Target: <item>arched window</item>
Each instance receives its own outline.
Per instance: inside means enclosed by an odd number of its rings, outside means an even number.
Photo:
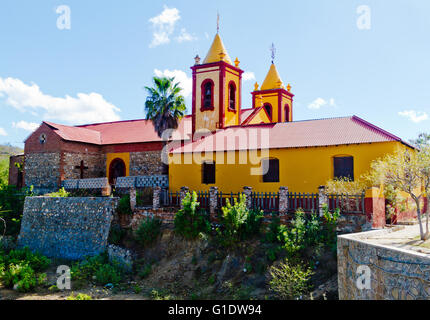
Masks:
[[[261,162],[262,174],[263,182],[279,182],[279,159],[275,158],[270,158],[266,159],[263,159]]]
[[[229,84],[229,109],[232,110],[236,110],[236,86],[234,82],[232,80]]]
[[[290,108],[288,104],[286,104],[285,107],[285,122],[289,122],[290,120],[289,121],[290,117]]]
[[[271,104],[267,103],[263,105],[265,106],[264,107],[269,117],[270,121],[272,121],[272,108]]]
[[[334,178],[336,179],[340,179],[344,178],[350,180],[350,181],[354,181],[354,172],[353,157],[351,156],[338,156],[334,157]]]
[[[109,181],[111,185],[115,184],[118,177],[122,177],[126,176],[126,166],[123,160],[119,158],[115,158],[111,163],[109,167]]]
[[[201,88],[201,98],[202,96],[201,103],[201,109],[206,110],[210,110],[214,108],[214,83],[211,79],[207,79],[202,83]]]

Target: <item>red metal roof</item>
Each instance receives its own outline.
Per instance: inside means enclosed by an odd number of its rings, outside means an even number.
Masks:
[[[368,143],[394,141],[398,141],[408,145],[399,138],[375,126],[356,116],[350,117],[336,118],[289,122],[229,127],[218,131],[212,135],[200,140],[185,145],[172,151],[174,153],[198,152],[246,150],[270,148],[284,148],[307,147]]]
[[[163,141],[157,134],[151,120],[143,120],[133,120],[93,124],[78,126],[69,126],[61,125],[49,122],[44,122],[48,125],[53,128],[58,135],[65,140],[100,145],[105,145],[131,143],[152,142]],[[191,116],[185,116],[180,122],[177,130],[175,130],[172,136],[172,140],[185,140],[190,139],[192,129]]]

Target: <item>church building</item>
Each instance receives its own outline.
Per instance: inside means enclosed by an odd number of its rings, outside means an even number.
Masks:
[[[371,161],[394,151],[398,148],[414,148],[398,137],[356,116],[302,121],[294,121],[293,95],[291,85],[283,82],[273,61],[261,86],[256,82],[250,98],[242,95],[242,71],[238,57],[233,62],[217,32],[204,61],[198,55],[192,68],[192,114],[184,117],[168,144],[159,138],[150,120],[133,120],[74,126],[68,126],[45,121],[25,140],[24,161],[24,184],[35,188],[38,193],[57,191],[64,180],[106,177],[113,186],[117,178],[124,176],[143,176],[168,174],[170,191],[179,191],[182,186],[188,186],[191,190],[206,191],[212,186],[217,186],[222,192],[237,192],[250,185],[255,191],[277,192],[280,186],[287,186],[292,192],[314,192],[329,179],[340,177],[357,178],[369,169]],[[166,147],[169,154],[169,165],[161,163],[161,152]]]

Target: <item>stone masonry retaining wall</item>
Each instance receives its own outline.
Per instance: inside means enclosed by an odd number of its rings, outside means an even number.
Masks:
[[[57,191],[59,187],[60,175],[60,153],[27,153],[25,156],[25,183],[28,187],[33,185],[35,193],[41,193]]]
[[[356,234],[345,235],[338,237],[338,277],[339,299],[344,300],[385,300],[430,299],[430,256],[422,253],[376,244],[366,242],[366,236],[384,233],[388,233],[392,230],[385,229]],[[357,278],[363,274],[356,269],[360,266],[370,267],[370,289],[359,289],[357,285]]]
[[[96,255],[106,250],[108,236],[114,212],[117,206],[118,198],[62,198],[40,197],[27,197],[25,201],[21,229],[18,239],[18,245],[22,247],[27,245],[30,249],[38,251],[49,257],[72,259],[72,260],[81,259],[88,255]]]

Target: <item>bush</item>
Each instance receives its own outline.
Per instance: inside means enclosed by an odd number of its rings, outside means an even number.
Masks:
[[[148,218],[143,221],[142,221],[137,230],[135,234],[135,239],[143,246],[145,246],[153,243],[160,236],[161,232],[162,221],[160,219],[154,218]]]
[[[300,264],[293,265],[286,259],[285,261],[280,263],[279,267],[272,266],[269,271],[271,278],[269,285],[270,289],[276,294],[277,298],[284,300],[291,299],[298,299],[309,290],[309,285],[308,283],[312,274],[310,268],[305,267]]]
[[[112,244],[119,245],[126,234],[126,231],[119,226],[115,225],[113,226],[112,226],[109,233],[108,242]]]
[[[210,233],[210,223],[206,213],[204,210],[198,210],[199,202],[197,202],[197,196],[196,192],[193,192],[192,195],[188,192],[182,202],[183,206],[183,209],[180,209],[176,214],[174,219],[175,231],[179,234],[189,239],[193,239],[197,237],[200,233]]]
[[[3,235],[4,232],[6,236],[7,235],[17,237],[20,231],[21,219],[23,210],[24,202],[26,196],[32,196],[33,194],[32,188],[25,188],[20,190],[13,186],[0,186],[0,218],[3,219],[6,224],[5,226],[0,221],[0,235]]]
[[[7,287],[11,288],[16,286],[17,290],[21,292],[26,292],[30,291],[39,285],[42,285],[46,283],[46,274],[40,272],[49,266],[51,260],[37,253],[33,253],[27,248],[22,249],[12,250],[8,253],[4,251],[0,251],[0,281]]]
[[[81,293],[79,293],[77,295],[71,294],[68,298],[67,296],[66,300],[92,300],[92,297],[89,295]]]
[[[222,227],[217,229],[220,241],[224,246],[229,246],[241,240],[245,240],[259,233],[263,216],[263,211],[249,210],[246,206],[246,195],[240,194],[238,199],[234,199],[234,203],[233,206],[227,198],[226,201],[226,206],[222,208],[223,215],[222,216]]]
[[[88,257],[84,260],[76,263],[71,267],[71,278],[73,281],[74,286],[79,287],[83,285],[87,282],[92,282],[95,278],[95,282],[100,285],[105,285],[109,283],[117,284],[121,281],[124,274],[124,271],[122,267],[119,263],[110,262],[106,253],[105,253],[92,257]]]
[[[122,273],[119,267],[115,266],[111,264],[103,264],[105,265],[101,265],[95,273],[96,280],[97,284],[101,285],[105,285],[109,283],[116,284],[117,284],[121,281],[122,277]]]
[[[131,208],[130,201],[130,195],[128,194],[120,198],[118,205],[117,211],[122,214],[129,214],[131,215],[133,213]]]
[[[65,190],[64,187],[60,189],[56,192],[54,192],[47,194],[46,195],[46,196],[53,197],[69,197],[70,195],[70,193]]]

